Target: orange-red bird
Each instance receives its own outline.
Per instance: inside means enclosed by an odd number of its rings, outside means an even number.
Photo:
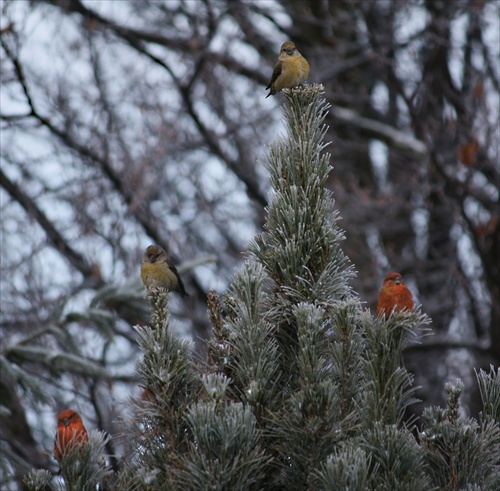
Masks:
[[[403,310],[412,310],[414,306],[413,298],[411,293],[404,283],[400,274],[393,271],[385,276],[382,287],[379,293],[378,302],[376,312],[377,316],[384,314],[388,318],[393,311],[400,312]]]
[[[71,449],[76,446],[82,448],[89,438],[81,417],[77,412],[70,409],[66,409],[59,413],[57,419],[57,430],[54,447],[54,455],[57,460],[60,461],[63,455]]]

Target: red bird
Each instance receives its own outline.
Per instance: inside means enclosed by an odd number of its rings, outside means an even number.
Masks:
[[[66,409],[59,413],[57,420],[57,430],[54,447],[54,456],[59,462],[63,456],[75,446],[82,448],[89,438],[88,433],[83,423],[81,416],[77,412],[70,409]]]
[[[404,283],[400,274],[393,271],[385,276],[382,287],[379,293],[378,302],[376,312],[377,316],[385,315],[388,318],[393,311],[400,312],[404,310],[412,310],[414,306],[413,298],[411,293]]]

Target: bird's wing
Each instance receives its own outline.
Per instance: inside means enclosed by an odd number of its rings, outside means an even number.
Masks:
[[[274,68],[272,76],[270,81],[267,87],[265,88],[267,89],[271,88],[274,83],[282,71],[282,63],[283,62],[279,61],[278,62]]]
[[[169,260],[167,260],[166,263],[170,270],[177,276],[179,276],[178,271],[175,265]]]
[[[170,269],[176,276],[178,281],[178,285],[179,293],[180,293],[182,297],[189,296],[189,295],[186,291],[177,269],[171,262],[167,262],[167,264]]]

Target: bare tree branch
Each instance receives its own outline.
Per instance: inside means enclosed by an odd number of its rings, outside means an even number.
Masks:
[[[426,144],[420,140],[412,136],[386,124],[361,116],[352,110],[333,105],[330,110],[337,119],[345,123],[366,131],[374,137],[385,141],[390,145],[403,150],[409,150],[420,155],[426,155],[428,151]]]
[[[45,232],[48,239],[55,249],[61,253],[70,263],[77,270],[89,281],[95,286],[103,285],[102,281],[98,280],[95,276],[91,266],[87,262],[83,256],[72,248],[52,223],[36,204],[22,191],[20,187],[8,178],[0,168],[0,184],[11,196],[15,200],[20,204],[27,214],[34,218]]]

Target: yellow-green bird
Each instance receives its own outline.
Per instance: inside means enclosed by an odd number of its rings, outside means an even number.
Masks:
[[[158,245],[151,245],[146,248],[141,267],[141,278],[146,288],[162,287],[172,291],[176,291],[183,297],[188,296],[181,279],[175,266],[170,262],[164,249]]]
[[[288,41],[282,44],[277,64],[275,65],[271,79],[266,89],[271,89],[266,98],[273,95],[285,88],[290,88],[295,87],[305,82],[309,74],[309,64],[305,58],[298,51],[293,42]]]

